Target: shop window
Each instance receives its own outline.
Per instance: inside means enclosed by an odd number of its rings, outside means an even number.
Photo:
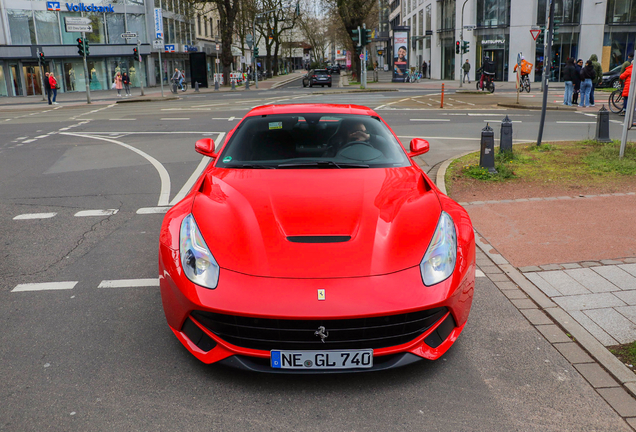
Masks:
[[[555,0],[554,9],[554,19],[555,23],[572,24],[578,24],[580,20],[581,0]],[[537,25],[545,25],[546,19],[546,11],[547,5],[546,0],[538,0],[537,13]]]
[[[11,34],[12,45],[29,45],[36,44],[36,38],[32,10],[7,9],[7,16],[9,23],[9,27]]]
[[[35,16],[37,32],[37,38],[40,44],[60,44],[60,28],[58,20],[58,15],[56,12],[44,11],[35,11]]]
[[[126,0],[126,4],[132,5],[136,5],[143,6],[144,4],[144,0]],[[159,7],[158,5],[157,7]]]
[[[477,2],[477,27],[490,27],[505,26],[509,25],[510,17],[510,0],[481,0]]]
[[[106,37],[104,18],[103,14],[100,13],[96,14],[90,14],[86,16],[91,19],[91,24],[93,28],[93,33],[86,33],[86,37],[91,44],[107,44]]]
[[[3,96],[8,96],[7,86],[6,83],[4,71],[4,69],[0,64],[0,97]]]

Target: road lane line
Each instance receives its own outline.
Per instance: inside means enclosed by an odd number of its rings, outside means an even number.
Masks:
[[[14,217],[13,220],[23,220],[42,219],[51,218],[57,215],[57,213],[53,212],[49,213],[42,213],[22,214]]]
[[[31,139],[27,140],[24,140],[23,143],[30,143],[36,141],[36,139]]]
[[[595,120],[594,122],[575,121],[556,121],[557,124],[596,124]]]
[[[99,209],[101,210],[90,210],[80,211],[78,212],[73,216],[78,217],[84,217],[105,216],[109,216],[118,213],[118,209],[107,209],[103,210]]]
[[[488,123],[492,122],[496,122],[498,120],[491,120],[485,119],[481,121],[485,122],[489,122]],[[511,123],[522,123],[522,121],[512,121],[511,119]]]
[[[183,121],[190,120],[190,118],[162,118],[159,120],[164,121]]]
[[[78,282],[79,281],[69,281],[67,282],[58,282],[38,283],[20,284],[15,287],[11,292],[29,292],[33,291],[56,290],[66,290],[73,289]]]
[[[118,118],[114,119],[108,119],[111,121],[136,121],[136,119],[134,118]]]
[[[159,278],[149,278],[147,279],[132,279],[110,280],[104,280],[99,284],[98,288],[118,288],[141,287],[159,287]]]
[[[450,122],[450,119],[410,119],[410,121],[417,121],[434,122]]]
[[[165,214],[172,207],[148,207],[144,208],[139,208],[136,212],[136,214]]]
[[[142,156],[152,164],[158,172],[161,180],[161,185],[160,194],[158,202],[158,206],[164,206],[168,205],[171,185],[170,182],[170,177],[166,169],[159,161],[148,154],[132,146],[116,140],[104,137],[78,133],[62,132],[63,135],[75,136],[77,137],[101,140],[116,144],[126,148]]]
[[[204,156],[195,170],[191,175],[184,185],[181,189],[169,204],[171,206],[175,204],[185,197],[201,174],[205,168],[210,162],[211,158]],[[225,132],[221,132],[217,137],[215,141],[215,149],[219,149],[222,144]]]
[[[386,105],[381,105],[375,108],[374,109],[374,110],[378,110],[384,107]]]

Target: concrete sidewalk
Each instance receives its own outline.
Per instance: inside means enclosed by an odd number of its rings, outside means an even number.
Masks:
[[[478,253],[477,264],[482,276],[489,278],[550,343],[561,353],[632,428],[636,429],[636,376],[633,365],[625,365],[608,350],[608,346],[634,342],[636,338],[636,226],[632,223],[636,207],[636,190],[624,193],[540,198],[523,198],[507,200],[461,203],[469,213],[475,229]],[[444,176],[454,157],[441,164],[434,179],[441,191],[446,192]]]

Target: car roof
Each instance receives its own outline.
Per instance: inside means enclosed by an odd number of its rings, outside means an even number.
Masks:
[[[277,114],[291,114],[314,113],[352,114],[374,116],[379,116],[374,110],[364,106],[347,104],[282,104],[280,105],[268,105],[257,107],[251,110],[246,116],[270,115]]]

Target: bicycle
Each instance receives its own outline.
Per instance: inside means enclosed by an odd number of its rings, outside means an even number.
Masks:
[[[177,94],[179,89],[180,90],[184,93],[187,89],[187,84],[185,80],[181,83],[183,84],[178,84],[178,80],[174,79],[176,80],[172,80],[172,82],[171,89],[172,93]]]
[[[483,87],[480,87],[480,80],[476,80],[476,86],[477,90],[482,90],[487,89],[490,93],[494,93],[495,89],[494,78],[494,73],[492,73],[484,72]]]
[[[524,89],[528,94],[531,90],[529,76],[527,75],[522,75],[521,78],[519,85],[518,92],[522,92]]]
[[[616,114],[620,113],[623,109],[623,100],[622,91],[623,91],[622,87],[615,90],[610,94],[608,102],[609,108],[611,112]]]

